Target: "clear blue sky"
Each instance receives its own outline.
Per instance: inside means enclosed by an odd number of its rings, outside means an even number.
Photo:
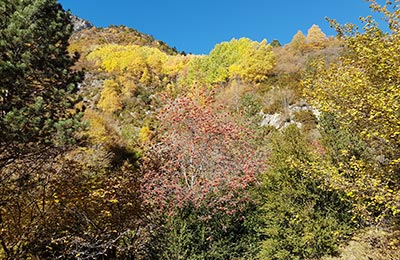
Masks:
[[[274,39],[278,39],[283,44],[290,42],[294,34],[300,29],[306,34],[309,27],[313,24],[318,24],[327,35],[334,35],[334,31],[330,29],[325,17],[335,18],[341,23],[349,22],[358,23],[358,17],[372,14],[368,3],[362,0],[170,0],[58,0],[66,10],[70,9],[75,14],[92,22],[95,26],[104,27],[111,25],[125,25],[151,35],[182,51],[198,54],[208,54],[215,44],[235,38],[245,37],[259,41],[265,38],[270,42]]]

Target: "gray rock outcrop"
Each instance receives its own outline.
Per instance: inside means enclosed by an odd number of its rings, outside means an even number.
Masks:
[[[94,25],[90,22],[86,20],[81,18],[74,15],[71,15],[71,18],[73,26],[74,32],[80,31],[84,29],[88,29],[94,27]]]
[[[300,128],[302,127],[302,123],[296,121],[295,118],[295,114],[296,112],[305,111],[310,111],[317,119],[320,115],[320,111],[307,104],[304,102],[299,102],[301,103],[291,105],[286,108],[285,113],[282,113],[266,114],[262,112],[261,111],[261,115],[263,119],[260,124],[260,126],[271,126],[277,129],[283,129],[285,128],[291,124],[295,124]]]

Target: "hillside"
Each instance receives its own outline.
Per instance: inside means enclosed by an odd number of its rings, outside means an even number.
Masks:
[[[306,33],[298,31],[284,47],[277,41],[258,41],[242,38],[219,43],[206,55],[187,55],[146,34],[124,26],[98,28],[63,11],[56,1],[31,1],[30,9],[17,1],[8,1],[17,14],[1,17],[0,66],[0,197],[0,259],[321,259],[400,259],[399,211],[400,141],[400,55],[400,37],[394,25],[390,34],[381,31],[373,21],[366,19],[367,26],[359,32],[330,20],[338,36],[328,36],[315,24]],[[398,8],[388,2],[387,6],[371,6],[395,25]],[[33,25],[25,17],[33,17]]]
[[[84,54],[85,59],[81,60],[87,70],[87,76],[83,85],[97,88],[84,89],[87,102],[89,102],[86,118],[94,122],[93,129],[88,132],[93,139],[112,146],[117,139],[119,145],[128,150],[143,150],[151,153],[150,161],[165,155],[155,154],[151,145],[157,145],[170,135],[168,127],[178,127],[180,132],[185,125],[174,126],[170,120],[189,120],[187,113],[192,113],[192,109],[200,109],[197,115],[204,120],[217,120],[202,118],[201,109],[223,108],[220,112],[229,114],[229,118],[239,127],[244,127],[253,132],[257,156],[246,160],[262,159],[263,154],[274,152],[274,137],[281,141],[295,133],[285,129],[293,124],[300,127],[300,138],[304,138],[303,148],[294,143],[292,149],[306,149],[308,153],[326,151],[306,163],[322,163],[327,152],[325,145],[347,145],[341,144],[325,143],[332,133],[326,133],[333,130],[324,128],[329,126],[320,125],[322,120],[329,120],[315,108],[308,104],[309,95],[305,86],[310,75],[309,66],[323,60],[327,66],[337,66],[350,46],[343,40],[325,36],[318,26],[313,25],[305,36],[299,31],[289,45],[272,47],[265,42],[258,43],[244,38],[219,44],[206,56],[183,55],[153,39],[134,30],[123,27],[114,27],[76,33],[72,38],[71,47]],[[318,246],[325,248],[323,254],[339,252],[336,248],[349,240],[356,227],[350,222],[346,223],[332,222],[329,226],[337,235],[333,243],[323,239]],[[379,247],[393,247],[382,250],[373,246],[368,235],[356,250],[366,251],[390,259],[397,259],[393,250],[396,243],[387,227],[383,227],[386,243]],[[163,109],[189,109],[184,114],[168,115],[169,121],[163,121],[165,116],[160,110],[165,106],[165,102],[172,103]],[[312,169],[305,169],[302,175],[321,186],[325,180],[314,179]],[[204,100],[206,105],[211,99],[210,108],[192,107],[195,100]],[[322,189],[318,191],[304,191],[315,193],[311,196],[344,196],[328,194]],[[281,181],[297,182],[296,177],[289,174],[286,180],[280,180],[274,185],[281,185]],[[183,139],[184,144],[174,139],[175,144],[186,150],[185,143],[193,140]],[[188,103],[186,107],[179,107],[174,103],[181,99]],[[194,156],[184,160],[215,160],[207,156],[203,159]],[[272,166],[283,157],[272,159],[267,159]],[[357,256],[358,252],[351,249],[344,254]],[[210,134],[206,132],[198,132],[200,139]],[[349,197],[340,198],[349,202],[347,211],[351,209]],[[275,249],[266,254],[281,254]],[[283,190],[278,191],[274,196],[282,196]],[[269,208],[274,215],[280,210]],[[322,236],[321,230],[311,236]],[[330,216],[334,222],[337,217],[343,218],[343,216]],[[343,187],[337,187],[335,192],[341,192]],[[204,157],[209,151],[205,150],[201,152]],[[206,149],[222,149],[210,146]],[[295,228],[307,228],[303,224]],[[307,210],[303,214],[314,214]],[[352,218],[358,216],[354,210]],[[258,51],[253,54],[251,47]],[[187,138],[182,135],[174,138]],[[175,161],[180,164],[187,161]],[[271,156],[287,156],[283,154]],[[314,203],[322,203],[314,199]]]
[[[142,33],[134,29],[129,28],[124,26],[112,26],[105,28],[91,27],[75,31],[71,38],[70,43],[70,52],[79,51],[82,55],[86,54],[94,48],[101,45],[108,44],[131,45],[147,46],[157,48],[164,52],[168,54],[176,54],[177,50],[174,48],[172,48],[165,43],[159,40],[155,40],[152,36]]]

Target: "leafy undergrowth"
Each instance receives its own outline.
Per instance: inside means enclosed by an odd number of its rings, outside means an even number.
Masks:
[[[400,230],[393,231],[393,230],[382,229],[375,227],[371,227],[361,230],[355,234],[347,244],[342,246],[339,250],[341,256],[329,257],[325,257],[320,260],[396,260],[400,259]]]

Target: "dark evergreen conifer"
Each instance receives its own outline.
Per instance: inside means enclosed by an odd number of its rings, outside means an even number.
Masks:
[[[72,110],[78,100],[75,94],[82,76],[81,72],[76,72],[71,69],[78,57],[71,57],[67,51],[68,41],[73,29],[70,20],[70,14],[64,11],[60,5],[54,0],[2,0],[0,4],[0,169],[11,161],[26,155],[40,151],[46,147],[68,143],[73,141],[72,136],[75,128],[79,127],[79,114]]]
[[[64,11],[56,0],[1,0],[0,5],[0,199],[0,259],[30,259],[36,249],[33,245],[43,244],[42,240],[50,235],[43,231],[49,224],[49,213],[50,204],[48,199],[51,176],[54,172],[53,164],[57,157],[69,144],[76,143],[75,132],[82,125],[80,121],[81,114],[74,109],[79,99],[77,95],[78,85],[82,78],[82,73],[72,70],[77,57],[71,57],[67,50],[69,38],[72,32],[69,13]]]

